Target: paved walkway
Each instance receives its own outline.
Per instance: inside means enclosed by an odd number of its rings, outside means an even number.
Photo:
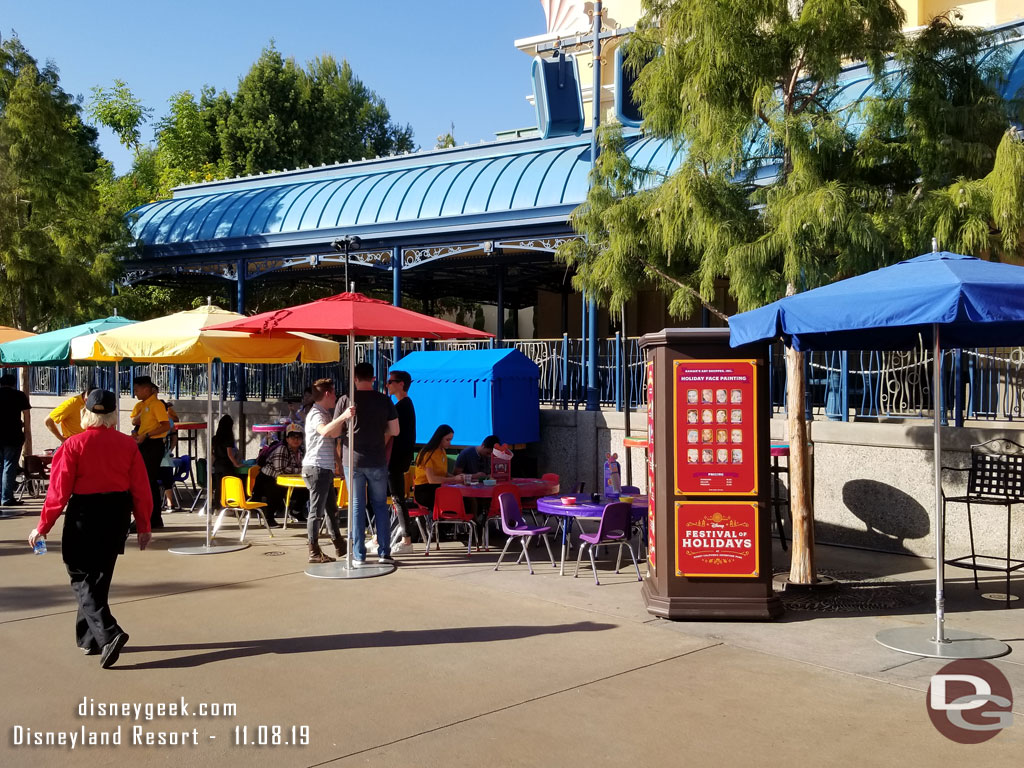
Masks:
[[[169,545],[202,542],[202,517],[170,514],[151,551],[129,550],[119,563],[112,593],[115,614],[132,637],[115,669],[105,671],[73,646],[74,605],[60,558],[59,535],[51,537],[49,555],[35,558],[23,542],[34,522],[31,512],[21,519],[0,520],[0,642],[6,654],[0,677],[0,766],[210,766],[570,766],[826,765],[831,766],[948,765],[1021,766],[1024,754],[1024,629],[1018,600],[1009,611],[975,593],[964,572],[950,572],[947,626],[987,633],[1010,642],[1015,653],[996,662],[1012,681],[1018,722],[984,745],[964,746],[949,742],[933,728],[926,714],[924,692],[941,663],[888,651],[873,641],[880,628],[930,622],[932,570],[928,560],[819,547],[819,568],[882,575],[920,584],[924,600],[904,612],[834,614],[790,611],[781,621],[766,624],[674,622],[653,619],[644,611],[635,576],[604,571],[600,588],[588,576],[573,580],[540,563],[533,578],[520,566],[493,572],[497,551],[467,556],[453,544],[428,558],[407,555],[393,576],[347,582],[307,578],[302,531],[251,532],[252,548],[223,556],[181,557],[164,552]],[[120,746],[18,746],[14,740],[35,731],[115,731],[120,726]],[[190,707],[186,717],[79,716],[82,702],[144,705],[183,701]],[[308,745],[235,745],[245,725],[247,742],[265,738],[291,742],[308,727]],[[149,733],[198,745],[133,746]],[[199,716],[200,704],[238,707],[226,717]]]

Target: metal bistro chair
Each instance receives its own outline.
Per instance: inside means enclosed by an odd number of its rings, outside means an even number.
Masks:
[[[511,493],[502,493],[498,498],[500,509],[500,519],[503,530],[508,538],[494,569],[497,571],[514,538],[518,538],[522,547],[522,553],[517,563],[525,556],[531,576],[534,572],[527,548],[534,537],[540,537],[547,549],[553,567],[557,567],[550,545],[548,537],[552,530],[550,526],[528,526],[524,519],[515,495]]]
[[[598,529],[595,533],[581,533],[579,538],[581,543],[574,574],[574,578],[578,577],[578,572],[584,549],[588,551],[594,575],[596,585],[600,585],[597,572],[594,554],[594,547],[601,545],[618,544],[620,556],[622,546],[626,546],[629,551],[637,573],[638,581],[642,580],[635,553],[629,538],[630,529],[631,505],[624,502],[615,502],[606,505],[603,511]],[[617,561],[615,573],[618,573],[619,569]]]
[[[50,480],[49,468],[41,459],[32,455],[25,455],[22,476],[22,481],[17,491],[17,499],[21,502],[27,489],[33,498],[45,494]]]
[[[1011,506],[1024,501],[1024,447],[1008,439],[995,439],[971,447],[971,464],[969,468],[942,467],[948,471],[968,472],[966,495],[947,497],[943,491],[943,504],[962,503],[966,505],[969,538],[971,551],[969,555],[946,560],[945,564],[974,571],[974,588],[979,589],[978,571],[990,571],[1006,573],[1006,608],[1010,606],[1010,574],[1024,567],[1024,560],[1011,558],[1012,526]],[[972,506],[1002,506],[1006,512],[1006,556],[979,554],[976,549],[973,522]],[[940,535],[945,536],[944,529]]]
[[[213,528],[213,535],[215,536],[220,527],[227,512],[230,511],[234,513],[241,529],[240,540],[244,540],[252,513],[255,512],[266,528],[271,538],[273,538],[273,533],[268,524],[263,510],[267,505],[263,502],[254,502],[246,498],[242,479],[234,475],[227,475],[222,478],[221,489],[221,500],[224,505]]]
[[[207,493],[207,460],[204,458],[195,458],[195,470],[193,477],[198,486],[193,502],[189,511],[194,513]]]

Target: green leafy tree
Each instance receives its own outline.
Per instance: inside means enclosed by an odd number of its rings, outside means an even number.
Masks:
[[[82,121],[80,105],[60,87],[58,71],[50,64],[41,68],[16,37],[0,42],[0,297],[1,322],[25,329],[48,328],[81,319],[97,311],[116,271],[117,247],[125,245],[117,236],[118,222],[102,212],[94,181],[100,155],[96,146],[96,131]]]
[[[171,96],[167,114],[155,123],[155,142],[148,144],[139,140],[150,114],[120,79],[109,89],[95,88],[90,106],[91,119],[112,129],[123,144],[133,150],[133,167],[128,173],[118,176],[110,163],[102,159],[97,174],[97,187],[104,209],[126,212],[151,201],[171,197],[173,187],[241,175],[341,162],[408,151],[413,148],[411,128],[394,123],[383,100],[356,78],[349,64],[329,56],[316,57],[304,69],[269,45],[241,80],[234,94],[204,86],[197,95],[187,90]],[[203,300],[212,287],[198,283],[195,288],[185,288],[187,301],[161,287],[133,286],[124,288],[114,302],[127,316],[154,316],[174,298],[174,306]],[[302,285],[288,287],[274,281],[261,281],[250,286],[250,306],[279,305],[305,300],[309,289]]]
[[[1015,250],[1020,239],[1020,144],[1005,134],[1007,112],[990,85],[994,72],[979,66],[980,36],[940,18],[913,40],[901,37],[902,12],[892,0],[769,0],[765,2],[645,0],[645,15],[630,43],[630,60],[640,69],[636,88],[648,132],[671,139],[687,152],[682,167],[654,188],[626,163],[619,130],[606,133],[588,201],[574,213],[573,223],[586,240],[565,245],[558,255],[577,268],[575,283],[614,307],[651,281],[669,292],[673,314],[685,316],[699,303],[711,303],[715,279],[725,277],[741,311],[921,252],[933,233],[941,235],[943,244],[973,253],[990,252],[997,244]],[[815,576],[802,353],[787,349],[787,402],[794,543],[790,579],[797,583],[813,583]],[[840,69],[853,59],[865,61],[880,93],[861,110],[838,99]],[[892,53],[909,74],[895,85],[885,78],[885,60]]]

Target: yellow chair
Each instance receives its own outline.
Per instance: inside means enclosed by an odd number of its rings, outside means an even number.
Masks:
[[[273,538],[273,534],[267,522],[263,510],[267,505],[263,502],[253,502],[247,499],[244,490],[242,479],[237,476],[227,475],[222,478],[221,491],[221,500],[223,507],[213,528],[213,535],[215,536],[222,523],[227,512],[232,510],[241,529],[240,541],[244,541],[251,515],[254,511],[264,524],[271,538]]]
[[[254,493],[256,477],[260,474],[261,468],[259,465],[253,465],[248,468],[246,479],[245,490],[247,497],[251,499]]]

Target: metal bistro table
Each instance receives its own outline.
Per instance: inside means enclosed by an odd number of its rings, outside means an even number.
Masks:
[[[562,539],[560,575],[564,575],[564,566],[569,538],[573,521],[579,518],[599,519],[606,505],[617,500],[603,498],[597,502],[593,502],[591,494],[565,494],[558,496],[548,496],[537,499],[538,511],[550,515],[565,518],[565,523],[562,527]],[[632,509],[632,516],[634,520],[646,515],[648,503],[647,496],[633,496]],[[562,496],[574,496],[577,500],[576,505],[564,505],[561,501]]]
[[[181,422],[175,424],[174,430],[178,437],[179,443],[184,442],[187,449],[186,453],[193,459],[197,458],[198,448],[198,432],[207,428],[207,422]],[[178,454],[181,455],[180,449]]]

